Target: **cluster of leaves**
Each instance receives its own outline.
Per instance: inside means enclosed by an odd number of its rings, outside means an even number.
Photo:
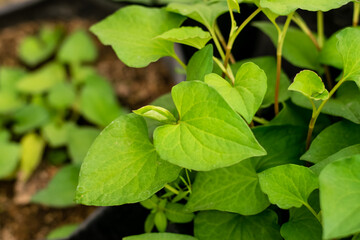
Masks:
[[[106,206],[140,202],[152,211],[145,222],[146,234],[124,238],[128,240],[155,239],[180,240],[287,239],[332,239],[352,236],[358,240],[360,229],[360,96],[360,29],[356,27],[359,14],[359,3],[354,1],[354,26],[340,30],[327,40],[324,35],[323,11],[339,8],[352,1],[306,0],[249,0],[245,3],[256,5],[256,10],[239,26],[233,15],[240,11],[239,1],[233,0],[198,1],[172,1],[164,8],[150,8],[139,6],[130,6],[123,8],[91,28],[103,43],[111,46],[123,62],[132,67],[143,67],[167,55],[176,59],[186,70],[186,80],[174,86],[170,95],[165,95],[153,103],[121,117],[111,123],[95,141],[82,164],[76,199],[81,204]],[[270,21],[252,23],[270,37],[277,49],[277,58],[266,56],[236,62],[232,60],[231,52],[234,42],[251,20],[262,11]],[[168,220],[177,224],[194,220],[194,236],[165,233]],[[318,11],[318,34],[313,34],[296,10]],[[181,62],[174,50],[174,43],[189,45],[197,49],[187,64]],[[282,56],[295,66],[306,69],[297,74],[292,83],[281,69]],[[230,16],[232,25],[227,42],[215,20],[227,11]],[[326,88],[321,78],[329,73],[329,66],[343,71],[333,87],[330,76]],[[187,17],[201,23],[204,28],[181,26]],[[276,116],[263,115],[259,109],[274,108]],[[287,16],[283,25],[277,22],[278,16]],[[150,233],[155,226],[160,233]],[[214,46],[220,55],[214,55]],[[278,102],[283,106],[279,113]],[[298,26],[289,26],[292,21]]]
[[[118,103],[114,92],[109,83],[102,77],[88,64],[95,61],[97,57],[97,49],[90,35],[85,30],[77,30],[66,37],[62,27],[43,27],[37,35],[24,38],[18,49],[19,57],[32,71],[24,68],[1,66],[0,72],[0,180],[11,180],[15,178],[18,184],[23,185],[28,181],[43,159],[53,164],[62,166],[55,176],[45,189],[41,190],[32,197],[31,201],[53,207],[66,207],[75,205],[74,199],[80,166],[92,142],[99,134],[101,129],[124,112]]]

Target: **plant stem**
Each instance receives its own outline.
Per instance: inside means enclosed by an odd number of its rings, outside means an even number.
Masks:
[[[282,55],[282,50],[287,31],[291,21],[294,12],[289,14],[282,30],[279,30],[278,35],[277,54],[277,68],[276,79],[274,108],[275,112],[275,114],[276,116],[279,112],[279,90],[281,73]]]
[[[222,34],[217,24],[215,24],[215,33],[216,33],[223,48],[226,49],[227,44],[226,43],[225,39]],[[234,54],[230,54],[230,61],[231,63],[235,63],[236,61],[233,55]]]
[[[179,191],[174,188],[168,184],[167,183],[164,187],[170,191],[177,195],[179,194]]]
[[[181,65],[184,70],[188,69],[187,68],[186,64],[185,64],[175,53],[172,57]]]
[[[312,207],[307,203],[303,203],[308,209],[316,218],[321,224],[321,218],[320,217]]]
[[[225,60],[225,54],[218,39],[216,34],[214,30],[210,28],[208,29],[212,37],[216,47],[223,61]]]
[[[223,73],[225,73],[225,74],[231,81],[233,85],[235,81],[235,80],[234,76],[232,72],[233,71],[230,71],[228,72],[223,65],[219,59],[215,57],[213,57],[214,62],[219,66]]]
[[[257,14],[261,12],[261,8],[260,7],[257,9],[246,19],[244,21],[236,30],[237,31],[233,33],[231,32],[228,43],[226,47],[226,53],[224,63],[225,68],[227,67],[229,59],[230,59],[231,51],[234,43],[237,37],[240,33],[245,27]]]
[[[324,36],[324,18],[323,13],[322,11],[318,11],[317,14],[317,22],[318,38],[318,44],[320,48],[321,50],[324,44],[325,37]]]
[[[354,6],[353,19],[353,27],[356,27],[358,25],[360,12],[360,3],[358,2],[354,2]]]
[[[321,50],[320,45],[319,47],[318,41],[315,37],[312,32],[309,28],[306,23],[301,17],[299,14],[295,13],[293,17],[293,20],[300,28],[311,40],[319,52]]]
[[[263,118],[260,118],[256,116],[253,117],[253,121],[254,121],[263,125],[265,125],[269,123],[269,121]]]
[[[310,121],[307,138],[306,146],[306,150],[308,150],[310,146],[312,133],[316,123],[317,119],[321,112],[321,111],[327,102],[334,94],[339,87],[345,82],[346,78],[347,77],[343,77],[334,87],[329,93],[329,98],[323,101],[320,105],[314,113],[313,111],[313,115]]]

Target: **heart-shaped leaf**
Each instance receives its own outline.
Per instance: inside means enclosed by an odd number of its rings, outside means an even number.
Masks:
[[[168,12],[164,9],[147,8],[140,6],[128,6],[122,8],[102,21],[91,27],[91,31],[96,35],[97,35],[103,44],[112,46],[120,60],[130,67],[144,67],[151,63],[156,61],[160,58],[166,56],[174,56],[175,54],[173,47],[173,43],[156,37],[173,28],[179,27],[179,25],[183,22],[184,17]]]
[[[187,68],[187,75],[186,79],[187,81],[198,80],[203,81],[206,75],[211,73],[213,69],[213,46],[210,44],[198,51],[193,55],[189,61]]]
[[[359,212],[360,204],[360,155],[356,155],[352,157],[334,162],[328,165],[321,173],[319,177],[320,185],[320,201],[321,205],[324,231],[323,238],[328,239],[339,238],[354,234],[360,231],[360,210]]]
[[[168,31],[162,34],[157,37],[158,38],[166,40],[191,46],[196,48],[199,49],[203,48],[206,44],[211,38],[209,32],[207,32],[198,27],[183,27],[179,28],[175,28]]]
[[[318,181],[316,176],[311,170],[306,167],[301,166],[292,164],[287,164],[268,169],[258,174],[261,188],[269,197],[270,202],[277,205],[283,209],[288,209],[292,207],[296,207],[298,208],[304,205],[308,205],[307,200],[312,191],[318,188]]]
[[[179,113],[179,120],[177,125],[165,125],[157,128],[154,133],[154,145],[161,158],[174,164],[183,167],[200,171],[206,171],[218,168],[229,166],[251,157],[264,155],[266,153],[256,140],[250,129],[242,119],[238,116],[218,93],[215,89],[200,81],[191,81],[187,82],[183,82],[175,86],[172,91],[172,96]]]
[[[166,184],[176,179],[181,169],[160,159],[148,137],[148,132],[145,121],[142,117],[135,114],[128,114],[120,117],[103,130],[90,149],[82,165],[76,197],[77,202],[89,205],[98,205],[102,206],[117,205],[142,201],[147,199],[159,190]]]
[[[303,70],[295,76],[293,83],[289,86],[289,90],[296,91],[301,93],[305,96],[312,100],[325,100],[329,98],[329,94],[327,90],[326,90],[321,78],[314,72],[309,70]]]
[[[238,71],[236,75],[235,81],[233,85],[226,81],[226,80],[215,74],[206,75],[205,82],[216,89],[233,109],[241,115],[249,123],[251,122],[253,117],[261,105],[265,95],[267,88],[267,78],[265,72],[261,69],[254,63],[249,62],[242,65]]]

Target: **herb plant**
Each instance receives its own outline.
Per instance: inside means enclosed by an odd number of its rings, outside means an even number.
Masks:
[[[150,8],[142,6],[127,6],[90,28],[104,44],[111,45],[121,61],[132,67],[144,67],[166,55],[175,58],[186,72],[186,80],[174,86],[170,95],[165,95],[152,104],[120,117],[107,126],[94,142],[82,164],[76,198],[81,204],[107,206],[139,202],[151,211],[145,223],[145,234],[123,238],[127,240],[146,239],[197,239],[201,240],[268,239],[339,239],[349,237],[358,240],[360,229],[360,114],[360,30],[357,26],[359,15],[359,2],[347,0],[336,1],[322,0],[286,0],[214,1],[164,1],[168,6],[161,8]],[[276,57],[266,56],[236,61],[232,55],[232,50],[237,38],[245,38],[241,31],[252,24],[270,37],[276,48]],[[324,12],[341,7],[346,4],[354,4],[353,26],[341,29],[327,40],[324,34]],[[168,221],[176,223],[194,222],[194,237],[166,232]],[[174,43],[189,45],[198,49],[186,65],[174,52]],[[317,33],[313,33],[297,11],[299,9],[316,12],[318,24]],[[292,82],[282,70],[282,57],[303,70],[297,74]],[[255,4],[255,11],[241,23],[236,23],[235,14],[239,14],[241,4]],[[224,13],[230,14],[231,28],[226,39],[224,31],[217,23],[217,18]],[[181,26],[187,17],[196,21],[203,26]],[[265,14],[269,22],[252,22],[257,14]],[[335,82],[329,72],[341,72]],[[271,109],[276,117],[268,114],[261,109]],[[285,23],[280,23],[281,16],[285,16]],[[155,226],[159,233],[152,233]]]
[[[62,166],[45,189],[41,190],[29,199],[22,203],[32,202],[54,207],[66,207],[75,205],[74,198],[80,166],[88,149],[103,127],[123,113],[123,112],[109,83],[94,70],[89,64],[95,61],[97,57],[97,49],[88,33],[84,30],[77,30],[66,37],[63,29],[59,27],[43,27],[37,35],[29,36],[23,39],[18,48],[19,57],[23,63],[34,70],[24,70],[26,68],[1,66],[0,72],[0,180],[7,180],[16,179],[16,185],[23,189],[30,178],[41,162],[46,159],[53,164]],[[66,68],[70,70],[68,74]]]

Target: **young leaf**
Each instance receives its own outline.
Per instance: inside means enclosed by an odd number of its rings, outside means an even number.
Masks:
[[[244,215],[253,215],[261,212],[267,208],[270,204],[266,195],[261,190],[258,179],[255,165],[251,160],[253,159],[247,159],[235,165],[226,168],[222,168],[206,172],[198,172],[193,186],[192,193],[186,206],[187,210],[193,211],[206,210],[218,210],[237,213]]]
[[[238,70],[244,63],[248,62],[252,62],[259,66],[266,74],[267,78],[267,90],[265,95],[261,106],[262,108],[267,107],[273,104],[274,100],[276,80],[276,58],[269,56],[261,57],[247,59],[243,60],[232,65],[233,72],[238,72]],[[287,76],[284,72],[281,72],[279,92],[279,102],[283,102],[289,98],[288,87],[291,84]]]
[[[168,203],[166,204],[165,213],[166,217],[172,222],[177,223],[187,223],[192,221],[194,217],[194,214],[185,211],[184,205],[177,203]]]
[[[197,27],[183,27],[179,28],[175,28],[168,31],[162,34],[155,38],[158,38],[166,40],[191,46],[198,49],[202,49],[211,38],[211,36],[208,31],[203,31],[201,28]]]
[[[54,62],[53,63],[49,63],[40,69],[28,74],[18,81],[17,85],[17,89],[23,93],[32,94],[40,94],[45,92],[49,90],[58,83],[64,81],[66,77],[66,73],[64,67],[58,63]]]
[[[167,227],[167,219],[164,212],[162,211],[157,211],[155,214],[154,218],[154,222],[156,227],[159,232],[165,232]]]
[[[0,114],[9,114],[13,112],[15,112],[22,107],[25,103],[23,99],[19,97],[19,96],[17,93],[9,91],[4,91],[0,90]]]
[[[360,231],[360,214],[359,210],[360,206],[360,155],[356,155],[352,157],[331,163],[322,171],[319,177],[320,185],[320,199],[324,231],[323,238],[328,239],[339,238],[354,234]]]
[[[74,232],[76,231],[76,229],[80,226],[77,224],[68,224],[55,229],[56,230],[52,230],[46,237],[46,240],[55,240],[67,238]]]
[[[341,159],[348,158],[352,156],[360,154],[360,144],[356,144],[345,148],[328,157],[321,161],[310,167],[313,172],[318,175],[319,175],[322,170],[329,164],[333,162]]]
[[[145,234],[131,236],[123,238],[123,240],[198,240],[198,239],[191,236],[179,234],[171,233],[147,233]]]
[[[210,44],[198,51],[193,55],[189,61],[187,68],[187,75],[186,79],[187,81],[198,80],[203,81],[205,76],[206,75],[212,72],[213,68],[213,46]]]
[[[309,70],[304,70],[299,73],[298,73],[294,79],[294,82],[289,86],[289,90],[296,91],[302,93],[302,94],[310,99],[315,100],[325,100],[329,98],[329,92],[326,90],[321,78],[314,72]]]
[[[58,52],[57,57],[58,60],[63,63],[73,64],[77,64],[85,62],[92,62],[96,60],[97,56],[97,50],[90,36],[86,31],[82,30],[77,30],[70,35],[65,39]]]
[[[180,3],[170,3],[166,8],[166,10],[172,12],[180,14],[188,17],[203,24],[208,29],[213,29],[216,20],[219,16],[228,11],[228,7],[226,1],[221,1],[219,2],[211,3],[201,2],[192,4]]]
[[[232,240],[236,239],[257,240],[263,239],[270,240],[280,240],[282,239],[279,232],[279,227],[277,223],[278,219],[276,213],[270,210],[267,210],[257,215],[251,216],[241,216],[241,215],[223,212],[211,211],[200,212],[195,218],[194,229],[195,236],[201,240]]]
[[[237,0],[227,0],[228,5],[230,10],[232,11],[234,10],[239,13],[240,13],[240,9],[239,4]]]
[[[215,74],[206,75],[205,82],[216,89],[233,109],[241,115],[249,123],[251,122],[253,117],[261,105],[266,92],[267,86],[267,78],[265,72],[252,62],[244,63],[237,72],[234,84],[232,85],[224,79],[219,76]]]
[[[20,158],[21,150],[19,145],[15,143],[10,143],[3,141],[5,142],[0,142],[0,179],[5,178],[12,174],[15,170],[18,164]]]
[[[168,41],[155,38],[159,35],[173,28],[179,27],[185,18],[174,13],[169,13],[164,9],[147,8],[140,6],[128,6],[122,8],[107,18],[91,27],[91,31],[96,35],[97,35],[103,44],[112,46],[120,60],[130,67],[144,67],[151,63],[156,61],[160,58],[166,56],[174,56],[175,54],[173,47],[173,43]]]
[[[322,240],[322,225],[314,215],[304,206],[300,208],[290,208],[290,218],[288,222],[283,224],[280,231],[281,235],[283,236],[285,240]],[[314,191],[309,198],[309,202],[313,208],[316,204],[315,210],[318,211],[319,209],[319,196],[318,191]],[[311,203],[315,202],[315,204]]]
[[[162,123],[169,124],[174,124],[176,123],[176,119],[172,113],[166,109],[164,108],[151,105],[147,105],[137,110],[132,111],[137,115],[145,117],[155,120],[156,120]]]
[[[113,89],[109,83],[104,79],[98,75],[94,75],[89,77],[85,85],[81,91],[80,96],[80,111],[83,116],[89,121],[100,126],[105,127],[112,121],[121,115],[123,112],[117,100]]]
[[[172,96],[175,104],[179,112],[179,120],[177,125],[166,125],[158,127],[154,133],[154,145],[161,158],[179,166],[200,171],[207,171],[232,165],[250,157],[263,155],[267,152],[258,144],[247,124],[236,114],[219,94],[215,90],[204,83],[199,81],[192,81],[188,82],[183,82],[172,88]]]
[[[134,114],[128,114],[120,117],[103,130],[90,149],[81,168],[79,183],[76,197],[77,201],[83,204],[104,206],[115,205],[138,202],[147,199],[159,190],[166,184],[175,180],[181,169],[160,159],[149,139],[146,124],[143,118]]]
[[[71,159],[74,164],[79,165],[82,163],[90,147],[94,141],[96,137],[100,134],[100,130],[97,129],[93,127],[81,127],[71,126],[71,124],[68,128],[68,137],[67,142],[68,152]]]
[[[261,188],[269,197],[270,202],[277,205],[283,209],[288,209],[292,207],[300,207],[307,204],[307,200],[312,191],[318,188],[318,182],[317,178],[313,172],[309,169],[305,167],[297,165],[291,164],[287,164],[268,169],[258,174]]]
[[[68,142],[68,136],[70,132],[74,126],[74,123],[70,122],[67,122],[62,124],[58,124],[54,121],[46,125],[42,128],[42,134],[44,137],[44,139],[48,141],[50,146],[54,148],[65,146]]]
[[[147,217],[145,221],[144,227],[145,233],[150,233],[153,229],[155,225],[154,219],[155,217],[155,213],[150,213]]]
[[[53,54],[59,43],[64,33],[63,28],[59,27],[52,28],[48,27],[44,27],[40,29],[38,36],[30,36],[23,39],[20,43],[18,47],[18,51],[20,59],[28,65],[33,67],[46,60]]]
[[[14,132],[20,134],[27,132],[39,127],[43,126],[48,122],[49,118],[49,112],[42,106],[34,104],[29,104],[22,108],[14,114],[14,120],[15,122],[13,126]]]
[[[350,27],[343,30],[337,35],[338,41],[337,48],[341,55],[342,55],[344,67],[344,71],[343,75],[346,80],[354,80],[360,89],[360,62],[358,58],[360,54],[360,45],[358,44],[360,40],[360,28],[350,28]]]
[[[280,15],[287,15],[296,10],[300,8],[301,9],[311,11],[322,11],[324,12],[341,7],[341,6],[346,4],[352,0],[340,0],[336,1],[322,0],[315,0],[317,1],[309,0],[300,0],[302,1],[296,0],[260,0],[260,6],[263,8],[267,8],[276,13]]]
[[[17,82],[26,75],[26,73],[23,69],[19,68],[11,67],[0,67],[0,88],[2,91],[9,92],[16,92],[17,89],[16,88]]]
[[[20,142],[21,146],[21,150],[20,173],[20,180],[23,181],[29,180],[28,179],[39,164],[41,161],[43,154],[43,153],[45,146],[45,142],[41,137],[34,133],[30,133],[22,137],[22,138]]]
[[[318,61],[318,51],[313,43],[310,39],[304,32],[297,28],[293,27],[289,27],[284,41],[283,50],[283,57],[295,66],[302,68],[310,69],[315,70],[320,70],[321,67]],[[278,40],[278,33],[275,27],[272,23],[266,22],[255,22],[253,25],[258,28],[268,36],[276,47]]]
[[[317,163],[346,147],[357,144],[360,144],[360,138],[359,140],[360,132],[360,125],[355,124],[347,121],[341,121],[330,126],[320,133],[313,141],[311,145],[309,150],[301,157],[301,160],[305,160],[313,163]]]
[[[59,170],[47,186],[47,187],[41,190],[34,195],[31,200],[34,203],[42,204],[43,205],[53,207],[69,207],[75,205],[74,198],[77,185],[78,181],[79,170],[80,170],[78,166],[71,165],[67,165]]]
[[[68,108],[74,103],[76,95],[74,87],[69,83],[65,82],[61,82],[61,83],[56,84],[50,91],[48,95],[48,101],[51,106],[55,108],[60,110]]]

